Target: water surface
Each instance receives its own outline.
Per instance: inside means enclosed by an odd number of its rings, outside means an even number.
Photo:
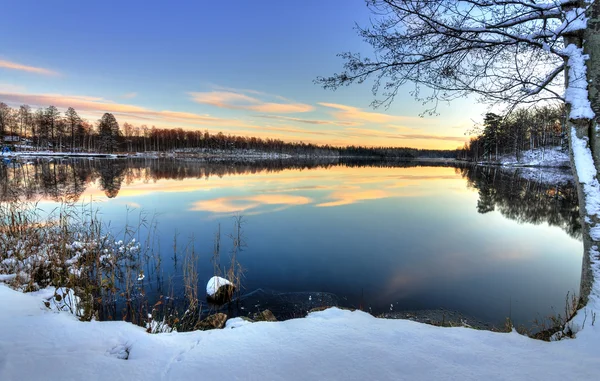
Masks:
[[[342,305],[367,309],[377,314],[392,311],[446,308],[500,326],[508,316],[519,324],[529,324],[533,319],[563,310],[567,293],[577,292],[580,280],[582,248],[575,189],[567,184],[549,184],[520,178],[517,174],[497,169],[373,162],[345,163],[272,161],[255,163],[207,162],[187,162],[170,159],[136,160],[70,160],[58,163],[42,160],[28,164],[3,166],[2,197],[9,200],[16,193],[30,199],[41,199],[40,207],[51,210],[59,199],[93,200],[104,220],[117,230],[127,221],[134,224],[140,212],[157,222],[156,242],[160,244],[164,279],[172,275],[176,293],[181,291],[180,272],[174,262],[172,246],[175,235],[180,247],[193,235],[199,254],[200,290],[214,271],[210,262],[215,231],[220,227],[223,241],[222,264],[226,266],[234,215],[243,216],[244,247],[238,258],[245,269],[244,292],[262,289],[285,293],[300,292],[326,292],[336,294]]]

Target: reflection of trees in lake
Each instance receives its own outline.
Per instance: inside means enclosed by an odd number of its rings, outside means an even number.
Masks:
[[[99,184],[100,189],[103,190],[108,198],[113,198],[117,196],[125,176],[125,172],[127,168],[127,162],[122,160],[110,160],[112,161],[101,160],[96,168],[100,175]]]
[[[493,167],[468,166],[461,169],[461,174],[468,179],[468,186],[477,189],[479,196],[477,207],[478,213],[486,213],[497,210],[504,216],[522,223],[529,223],[536,224],[547,223],[551,226],[557,226],[563,229],[571,236],[577,239],[581,239],[581,226],[579,220],[579,211],[576,188],[572,183],[549,184],[544,182],[525,179],[519,176],[518,170],[510,170]]]
[[[457,165],[431,162],[409,161],[376,161],[365,159],[342,159],[333,159],[235,160],[217,160],[205,161],[170,159],[125,159],[121,160],[101,159],[90,160],[86,159],[52,160],[40,159],[27,164],[13,162],[0,166],[0,201],[20,199],[32,200],[43,199],[76,201],[91,183],[98,180],[100,189],[109,197],[116,197],[123,183],[130,184],[138,179],[147,182],[168,179],[183,180],[187,178],[209,178],[215,176],[220,178],[227,175],[252,174],[277,172],[290,169],[301,170],[319,168],[328,168],[336,166],[353,167],[373,166],[386,168],[424,166],[450,166]]]
[[[15,163],[0,166],[0,200],[5,201],[20,199],[36,200],[42,198],[56,200],[77,200],[88,186],[95,180],[108,197],[116,197],[123,183],[130,184],[134,181],[154,182],[164,179],[176,179],[222,177],[228,175],[268,173],[291,169],[299,170],[339,166],[350,167],[363,167],[368,166],[390,168],[425,166],[437,167],[441,166],[456,167],[456,172],[467,179],[469,186],[475,188],[479,193],[477,209],[481,214],[496,210],[506,217],[517,221],[538,224],[546,222],[553,226],[559,226],[577,239],[581,236],[576,192],[573,184],[549,185],[542,182],[523,179],[516,172],[490,167],[457,166],[455,162],[445,164],[437,162],[417,161],[371,161],[363,159],[301,160],[239,160],[189,161],[173,159],[79,160],[53,162],[42,160],[26,165]]]
[[[27,164],[12,162],[6,165],[0,165],[0,201],[27,200],[48,199],[58,201],[62,200],[69,201],[77,201],[94,177],[93,167],[87,162],[83,161],[74,166],[72,162],[60,162],[41,160]]]

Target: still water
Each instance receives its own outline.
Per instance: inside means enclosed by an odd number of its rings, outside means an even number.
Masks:
[[[228,234],[233,233],[233,216],[243,216],[244,248],[237,258],[245,270],[242,294],[261,289],[276,293],[323,292],[336,294],[341,305],[371,310],[375,314],[392,311],[435,309],[442,308],[456,311],[500,327],[508,315],[518,324],[529,325],[533,319],[563,311],[567,293],[578,293],[582,255],[576,193],[572,185],[525,180],[514,173],[491,168],[440,166],[429,163],[346,162],[342,163],[274,161],[248,163],[179,161],[174,159],[96,160],[43,161],[3,165],[1,196],[6,200],[18,193],[19,197],[40,200],[39,207],[50,211],[61,198],[89,202],[99,209],[102,219],[118,232],[127,223],[135,225],[140,215],[157,225],[152,231],[155,244],[160,246],[164,279],[170,279],[176,294],[181,292],[180,272],[172,248],[175,236],[180,248],[193,238],[200,256],[198,266],[200,291],[214,272],[210,261],[215,233],[220,227],[222,236],[222,265],[227,267]]]

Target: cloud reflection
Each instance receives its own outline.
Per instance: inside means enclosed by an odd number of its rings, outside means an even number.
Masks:
[[[192,211],[201,211],[219,214],[223,214],[240,213],[249,211],[253,214],[258,214],[258,212],[264,212],[268,210],[260,211],[256,210],[268,206],[276,206],[278,207],[267,211],[280,211],[292,206],[309,204],[313,202],[311,198],[303,196],[280,194],[262,194],[264,195],[246,196],[238,196],[224,197],[208,200],[196,201],[190,209]]]
[[[333,192],[329,197],[335,200],[333,201],[322,203],[315,205],[318,207],[329,207],[353,204],[363,201],[369,200],[373,200],[385,198],[392,197],[391,193],[380,190],[356,190],[358,191],[346,190],[348,191]]]

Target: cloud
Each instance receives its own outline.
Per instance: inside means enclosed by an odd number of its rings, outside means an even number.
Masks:
[[[73,107],[79,112],[85,112],[101,114],[107,112],[121,115],[125,118],[139,119],[145,121],[171,123],[187,123],[204,126],[210,126],[252,128],[257,128],[257,126],[235,119],[219,118],[204,114],[166,110],[157,111],[134,105],[115,102],[98,97],[73,95],[51,94],[35,94],[19,92],[0,91],[0,97],[3,101],[15,104],[28,104],[43,107],[50,105],[65,109],[69,107]]]
[[[429,140],[439,140],[448,141],[465,142],[467,139],[463,136],[442,136],[438,135],[416,134],[402,134],[399,136],[403,139]]]
[[[257,115],[257,117],[271,119],[309,124],[316,125],[332,125],[349,126],[353,126],[360,125],[360,123],[348,121],[324,120],[315,120],[298,118],[290,117],[275,115]]]
[[[293,102],[282,97],[275,97],[281,102],[263,101],[256,96],[264,96],[263,93],[251,92],[247,90],[232,91],[233,90],[222,90],[206,92],[190,92],[189,94],[195,102],[209,105],[221,108],[245,110],[267,113],[300,113],[312,111],[314,107],[310,105],[301,103]],[[251,97],[248,93],[255,95]]]
[[[14,62],[4,60],[0,60],[0,68],[23,71],[38,74],[52,76],[58,75],[58,73],[49,69],[44,68],[25,65]]]
[[[339,111],[333,112],[333,116],[338,120],[347,121],[360,121],[370,123],[375,123],[379,124],[399,122],[404,121],[404,122],[409,121],[414,123],[418,121],[422,121],[422,118],[390,115],[381,113],[364,111],[359,108],[340,104],[320,102],[318,104],[321,106],[334,109]]]
[[[137,97],[138,93],[136,92],[132,92],[128,93],[121,95],[121,98],[130,99]]]
[[[350,137],[358,138],[359,137],[366,137],[373,138],[377,137],[389,139],[412,140],[438,140],[445,141],[466,142],[467,138],[464,136],[444,136],[440,135],[418,134],[396,133],[390,133],[372,129],[358,128],[350,127],[345,129]]]

